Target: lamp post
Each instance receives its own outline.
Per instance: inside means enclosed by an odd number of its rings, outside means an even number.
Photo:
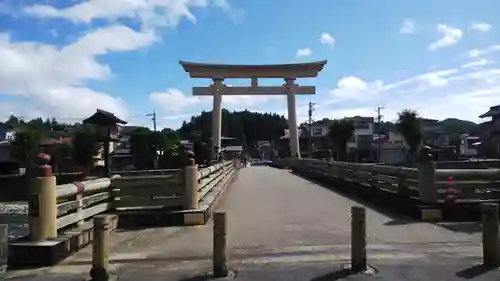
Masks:
[[[99,141],[104,144],[104,150],[103,152],[105,176],[108,177],[110,176],[110,141],[118,141],[117,139],[113,139],[111,136],[112,133],[116,133],[118,130],[118,124],[128,124],[124,121],[115,116],[113,113],[109,112],[99,109],[91,116],[83,121],[83,123],[90,124],[97,126],[98,131],[98,135]]]

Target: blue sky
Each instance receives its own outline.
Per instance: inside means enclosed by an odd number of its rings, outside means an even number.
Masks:
[[[192,97],[191,86],[207,86],[211,81],[190,79],[179,64],[179,60],[214,63],[255,64],[289,63],[328,60],[328,64],[317,78],[297,80],[301,84],[317,86],[316,96],[297,96],[297,110],[300,121],[306,119],[308,100],[316,102],[315,119],[358,115],[374,116],[376,106],[383,105],[385,120],[393,120],[400,109],[409,108],[417,109],[422,116],[440,119],[453,117],[477,121],[479,115],[500,102],[500,17],[500,2],[496,0],[459,1],[443,0],[402,1],[398,0],[286,0],[126,0],[44,0],[3,0],[0,4],[0,111],[2,120],[12,113],[29,119],[36,116],[54,117],[67,121],[78,121],[100,108],[109,110],[133,124],[150,126],[152,122],[144,115],[156,109],[159,127],[176,127],[204,109],[211,110],[211,97]],[[282,96],[225,96],[223,102],[226,109],[286,113],[286,99]],[[227,80],[226,84],[243,85],[250,82]],[[266,82],[281,86],[283,80]]]

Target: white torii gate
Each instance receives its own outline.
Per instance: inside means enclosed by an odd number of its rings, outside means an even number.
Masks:
[[[300,86],[295,83],[296,78],[316,77],[327,62],[326,60],[316,62],[306,63],[274,65],[228,65],[199,63],[180,61],[180,63],[186,72],[188,72],[191,78],[209,78],[213,80],[213,84],[208,87],[193,87],[193,95],[198,96],[213,95],[212,128],[212,141],[214,147],[221,148],[221,125],[222,95],[287,95],[288,123],[290,135],[290,148],[292,157],[300,157],[299,139],[296,112],[296,106],[295,95],[302,94],[315,95],[315,86]],[[227,86],[223,83],[225,79],[230,79],[233,78],[247,78],[251,79],[251,87],[231,86]],[[258,78],[281,78],[285,80],[285,84],[281,86],[258,86]]]

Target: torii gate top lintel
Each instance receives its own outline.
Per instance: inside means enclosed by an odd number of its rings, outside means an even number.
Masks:
[[[191,78],[206,78],[215,79],[238,78],[299,78],[316,77],[326,64],[328,60],[319,61],[306,63],[286,64],[264,65],[236,65],[222,64],[200,63],[180,61],[180,63],[186,72],[188,72]]]

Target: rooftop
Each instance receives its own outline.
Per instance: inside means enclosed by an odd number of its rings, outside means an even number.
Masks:
[[[490,117],[499,116],[500,114],[500,105],[496,105],[498,106],[494,106],[490,107],[489,111],[479,116],[479,118],[483,118]]]
[[[112,113],[104,110],[98,109],[97,109],[95,113],[93,115],[82,121],[83,123],[87,123],[97,125],[103,125],[120,124],[124,124],[128,123],[120,119]]]

